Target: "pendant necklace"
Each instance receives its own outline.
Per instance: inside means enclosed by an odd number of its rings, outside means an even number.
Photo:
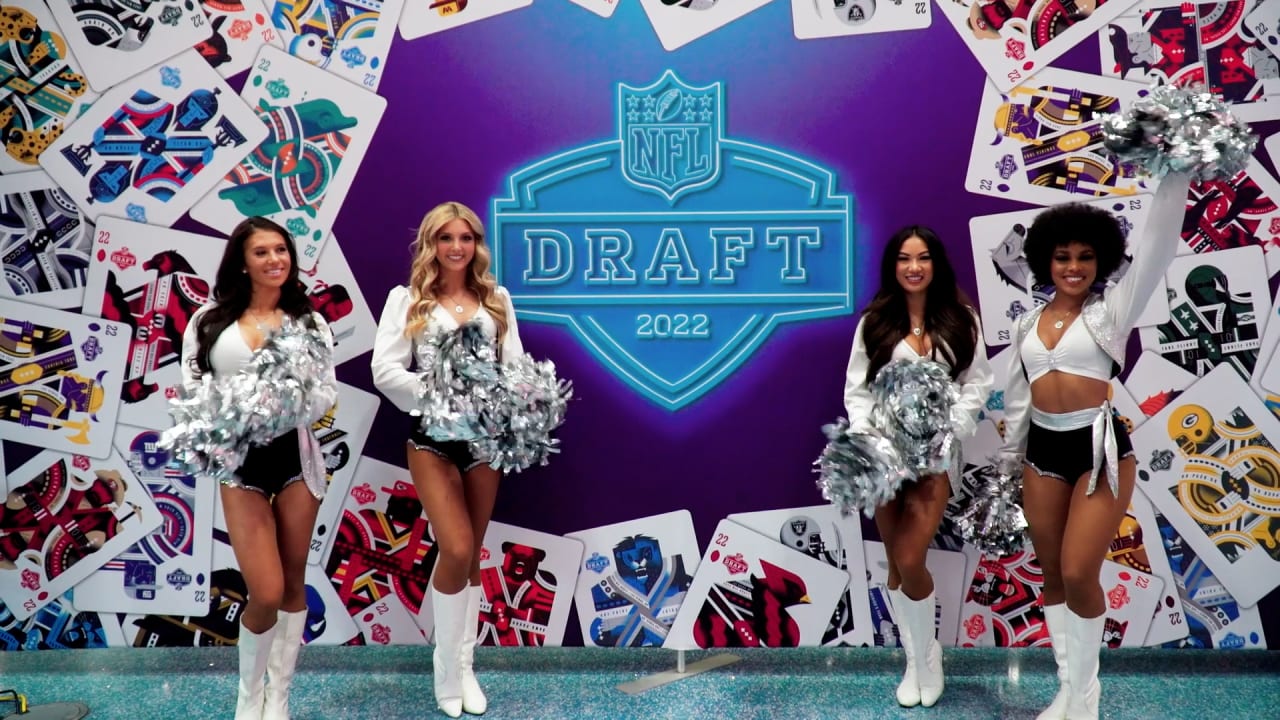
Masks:
[[[265,331],[272,328],[270,321],[276,313],[273,311],[267,315],[268,320],[265,323],[258,314],[252,310],[248,310],[248,312],[256,324],[256,329],[260,331]]]
[[[1060,330],[1064,327],[1065,321],[1073,315],[1075,311],[1071,310],[1054,322],[1053,327]]]

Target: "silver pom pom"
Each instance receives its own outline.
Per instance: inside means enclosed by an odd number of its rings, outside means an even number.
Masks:
[[[428,436],[465,441],[483,437],[487,431],[481,414],[497,401],[496,392],[498,377],[496,347],[477,322],[469,322],[454,331],[435,333],[417,347],[417,360],[420,373],[417,394],[418,407],[410,413],[421,417],[420,427]]]
[[[822,428],[829,441],[814,465],[819,478],[817,484],[824,498],[834,504],[846,515],[859,511],[869,518],[873,517],[876,508],[892,500],[898,493],[904,481],[914,478],[911,471],[904,463],[893,443],[888,439],[876,433],[853,432],[846,417]]]
[[[163,432],[159,444],[171,453],[172,460],[187,474],[209,476],[219,480],[231,479],[252,446],[266,444],[285,432],[309,421],[325,408],[315,407],[332,362],[331,352],[326,336],[319,330],[286,316],[280,329],[269,331],[250,362],[233,375],[215,378],[207,374],[195,390],[180,389],[169,410],[175,425]]]
[[[1126,112],[1112,114],[1103,118],[1104,141],[1107,148],[1123,161],[1139,165],[1154,177],[1161,177],[1171,172],[1189,172],[1201,181],[1219,177],[1231,177],[1245,168],[1259,140],[1247,124],[1235,118],[1226,103],[1201,86],[1162,85],[1152,89],[1147,96],[1133,103]]]
[[[886,437],[893,441],[907,466],[921,475],[944,473],[956,464],[959,447],[951,420],[951,409],[958,399],[959,391],[945,366],[932,361],[913,361],[904,359],[887,363],[877,374],[869,389],[876,403],[871,416],[873,425]]]
[[[487,431],[469,444],[475,457],[487,459],[492,468],[505,472],[521,472],[529,467],[547,464],[550,455],[559,451],[557,440],[550,434],[564,422],[568,402],[572,397],[571,383],[556,376],[554,363],[547,361],[538,362],[526,353],[511,364],[501,366],[498,386],[493,395],[494,402],[485,412],[482,419]]]
[[[1020,469],[1016,477],[999,471],[995,466],[987,466],[975,473],[976,483],[973,487],[966,486],[967,493],[959,499],[957,511],[951,519],[964,541],[988,554],[1003,556],[1011,555],[1022,550],[1027,542],[1026,532],[1027,524],[1022,508],[1022,486]]]

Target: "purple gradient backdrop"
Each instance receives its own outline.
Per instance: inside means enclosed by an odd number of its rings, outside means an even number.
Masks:
[[[503,192],[506,174],[538,158],[614,136],[614,83],[648,84],[669,67],[693,85],[722,80],[726,88],[726,135],[778,147],[836,170],[841,190],[854,194],[857,208],[857,308],[875,292],[875,271],[885,238],[904,223],[930,224],[944,237],[964,289],[975,292],[967,225],[971,216],[1021,209],[1025,204],[969,194],[962,188],[985,76],[979,65],[936,8],[929,30],[799,42],[791,33],[790,3],[779,0],[675,52],[663,52],[638,2],[623,2],[609,21],[568,3],[544,0],[529,8],[409,43],[396,38],[381,89],[390,105],[337,224],[336,235],[376,316],[390,287],[406,281],[411,236],[425,210],[442,200],[460,200],[487,217],[490,198]],[[520,331],[527,350],[555,361],[563,376],[574,380],[576,399],[561,434],[564,451],[552,464],[506,480],[499,497],[494,519],[559,534],[681,508],[690,509],[702,544],[727,513],[821,503],[810,468],[824,441],[818,429],[842,413],[842,384],[856,318],[850,317],[781,327],[731,379],[681,411],[669,412],[642,398],[604,370],[565,329],[525,321]],[[384,402],[365,453],[403,466],[404,417]],[[1089,40],[1053,64],[1073,70],[1099,73],[1098,46]],[[339,368],[340,379],[372,390],[367,363],[357,359]],[[1280,592],[1263,602],[1263,617],[1280,615]],[[580,643],[575,622],[565,642]],[[1267,635],[1280,638],[1274,620]]]

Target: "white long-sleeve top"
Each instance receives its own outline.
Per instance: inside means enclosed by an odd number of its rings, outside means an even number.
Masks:
[[[335,404],[337,397],[337,383],[334,367],[331,362],[313,405],[313,416],[297,426],[300,450],[300,457],[305,483],[315,497],[322,499],[328,486],[323,453],[311,427],[317,421]],[[213,377],[233,375],[251,362],[255,351],[249,346],[237,322],[232,322],[217,337],[208,354]],[[197,329],[204,315],[212,305],[206,305],[196,312],[189,321],[184,334],[180,365],[184,387],[191,390],[199,386],[204,375],[195,365],[194,359],[197,353]],[[332,332],[320,314],[312,313],[311,318],[326,340],[331,351],[333,346]]]
[[[413,370],[416,346],[426,341],[433,334],[456,331],[463,323],[475,320],[488,338],[496,338],[498,325],[492,315],[481,305],[473,317],[460,321],[439,303],[434,307],[423,330],[414,338],[407,337],[405,331],[412,299],[408,287],[398,286],[390,291],[381,314],[374,344],[371,366],[374,385],[401,411],[410,412],[417,406],[417,392],[420,374]],[[505,303],[507,314],[507,327],[500,343],[500,360],[507,365],[523,355],[523,348],[519,337],[514,307],[509,292],[499,285],[496,295]]]
[[[979,339],[970,365],[955,378],[961,389],[959,400],[952,406],[951,419],[958,439],[965,440],[976,433],[978,415],[985,405],[994,381],[994,375],[985,354],[983,345]],[[866,382],[869,359],[864,340],[865,315],[857,325],[847,371],[844,393],[845,408],[851,425],[854,429],[867,430],[871,428],[870,415],[875,403]],[[952,369],[944,353],[935,351],[921,356],[903,338],[894,348],[890,359],[932,360]],[[977,339],[982,337],[982,330],[975,312],[974,319]]]

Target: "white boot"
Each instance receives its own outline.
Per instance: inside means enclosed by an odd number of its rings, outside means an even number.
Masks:
[[[1057,675],[1060,685],[1058,692],[1049,706],[1037,716],[1036,720],[1065,720],[1070,691],[1067,660],[1066,614],[1067,610],[1064,603],[1044,606],[1045,622],[1051,639],[1052,649],[1057,667]]]
[[[1098,679],[1099,657],[1105,621],[1105,616],[1084,619],[1067,609],[1067,659],[1069,683],[1071,691],[1065,717],[1069,720],[1097,720],[1100,694],[1100,684]]]
[[[466,588],[456,594],[445,594],[432,587],[433,606],[435,619],[435,648],[433,654],[434,693],[439,709],[452,718],[460,718],[463,708],[460,653],[465,625],[469,593]]]
[[[277,631],[278,624],[261,633],[254,633],[241,624],[237,643],[239,660],[239,684],[235,720],[261,720],[264,708],[264,678],[273,639]]]
[[[931,593],[921,600],[912,600],[901,592],[901,609],[898,615],[900,627],[908,627],[904,639],[909,641],[912,647],[909,657],[913,657],[920,704],[925,707],[931,707],[937,702],[944,688],[941,645],[936,638],[936,608],[935,595]]]
[[[277,623],[278,632],[272,644],[267,667],[268,682],[265,692],[265,705],[263,720],[289,720],[288,705],[289,691],[301,645],[302,635],[305,627],[307,611],[305,609],[294,612],[279,611]]]
[[[904,617],[906,603],[909,602],[904,593],[897,589],[890,589],[889,592],[896,622],[906,660],[906,667],[903,677],[896,690],[896,698],[899,704],[904,707],[914,707],[920,703],[920,693],[917,679],[914,649],[911,639],[911,631]]]
[[[474,650],[477,644],[480,607],[483,593],[482,586],[468,586],[468,600],[465,617],[465,624],[460,651],[460,671],[462,706],[465,712],[475,715],[483,714],[487,708],[487,699],[473,671]]]

